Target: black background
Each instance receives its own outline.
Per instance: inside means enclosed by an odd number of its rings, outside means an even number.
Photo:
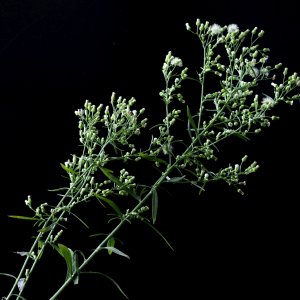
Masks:
[[[195,31],[197,17],[203,23],[224,25],[237,24],[241,31],[250,30],[242,46],[250,46],[251,31],[256,27],[266,33],[258,39],[259,49],[270,48],[268,63],[272,68],[281,61],[282,66],[270,74],[276,74],[275,83],[282,84],[284,67],[288,67],[288,76],[300,71],[300,63],[298,50],[300,25],[298,16],[299,6],[296,1],[172,1],[156,2],[51,0],[35,1],[4,1],[0,2],[0,63],[2,192],[1,197],[1,253],[0,272],[17,276],[25,258],[12,252],[29,251],[37,232],[33,222],[8,218],[7,215],[33,216],[33,212],[26,207],[24,201],[31,194],[34,208],[45,202],[55,206],[61,197],[48,190],[70,185],[60,164],[72,158],[70,154],[81,155],[78,124],[74,111],[83,107],[86,99],[96,105],[109,105],[112,92],[129,100],[132,96],[137,100],[132,109],[146,108],[143,118],[148,118],[148,125],[141,135],[132,139],[138,151],[148,149],[152,134],[158,138],[159,128],[147,131],[165,118],[165,106],[158,93],[166,88],[162,68],[168,51],[182,59],[183,68],[188,67],[188,76],[196,79],[203,62],[203,48],[197,36],[186,30],[185,22]],[[220,151],[217,162],[206,161],[206,166],[215,173],[229,165],[240,164],[242,157],[248,155],[243,170],[256,160],[260,167],[257,172],[239,178],[247,182],[242,196],[224,182],[211,182],[199,198],[197,188],[187,184],[163,185],[172,195],[158,189],[158,212],[155,227],[175,249],[174,253],[154,230],[137,220],[121,228],[115,237],[124,243],[116,242],[115,247],[130,256],[130,260],[116,254],[110,255],[102,249],[84,270],[104,273],[115,280],[130,299],[198,296],[204,299],[213,299],[220,296],[238,299],[250,296],[289,297],[298,292],[294,272],[299,269],[296,264],[297,216],[299,159],[298,155],[299,103],[297,99],[292,107],[282,101],[266,114],[280,117],[280,121],[273,121],[258,134],[249,134],[250,142],[231,137],[217,145]],[[115,220],[107,223],[113,210],[107,205],[105,210],[94,197],[90,202],[75,206],[72,212],[79,216],[91,229],[85,228],[74,216],[68,216],[67,229],[57,241],[73,250],[81,250],[87,257],[101,241],[102,237],[88,237],[92,234],[109,233],[119,223]],[[50,299],[63,283],[66,275],[66,262],[48,245],[41,260],[37,265],[23,294],[26,299]],[[82,274],[77,285],[70,284],[57,299],[110,297],[114,299],[126,299],[108,278],[98,275]],[[127,165],[119,162],[105,165],[117,174],[123,168],[136,177],[135,183],[152,185],[156,181],[158,173],[149,162],[139,161]],[[186,105],[194,112],[199,108],[201,89],[195,81],[185,80],[179,92],[184,96],[185,105],[175,99],[168,107],[182,110],[180,118],[186,120]],[[220,90],[219,78],[210,72],[205,79],[205,94]],[[185,124],[177,120],[171,133],[175,138],[189,142]],[[261,102],[264,93],[273,96],[271,81],[261,81],[249,100],[257,93]],[[130,197],[119,197],[115,204],[124,212],[138,203]],[[0,296],[6,296],[14,282],[12,278],[1,276]],[[227,54],[222,43],[213,53],[222,55],[219,62],[228,66]],[[174,154],[182,154],[183,148],[175,143]],[[146,202],[150,209],[145,215],[151,221],[151,198]],[[96,181],[106,180],[97,171]],[[99,137],[106,135],[103,127]],[[300,92],[298,87],[291,95]]]

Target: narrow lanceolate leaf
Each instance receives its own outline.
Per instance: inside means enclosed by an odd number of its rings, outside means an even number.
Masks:
[[[183,179],[186,175],[185,175],[181,177],[174,177],[166,181],[163,182],[165,182],[172,183],[177,182]]]
[[[140,156],[150,161],[155,161],[163,163],[167,165],[169,164],[164,160],[156,157],[150,156],[146,154],[140,153],[138,153]]]
[[[187,115],[189,120],[191,124],[195,130],[195,131],[197,135],[197,128],[190,113],[189,107],[187,105]]]
[[[109,204],[118,214],[121,218],[121,219],[123,218],[122,214],[116,204],[112,201],[97,194],[93,192],[92,192],[95,196],[103,200]]]
[[[152,214],[153,224],[155,223],[157,215],[158,203],[158,197],[156,189],[154,189],[152,193]]]
[[[20,219],[31,220],[35,220],[39,221],[40,219],[33,218],[21,216],[9,215],[8,216],[8,217]]]
[[[113,247],[101,247],[100,250],[103,249],[108,249],[119,255],[126,257],[126,258],[130,259],[130,257],[117,249]]]
[[[61,163],[60,162],[61,167],[68,172],[70,172],[76,174],[78,176],[79,176],[75,171],[69,168],[68,168]]]
[[[166,240],[159,232],[160,231],[158,231],[150,224],[144,221],[142,221],[154,229],[166,242],[173,251],[174,251],[174,250]]]
[[[79,272],[82,274],[86,273],[87,274],[99,274],[104,276],[110,279],[117,287],[126,298],[129,299],[124,293],[119,286],[113,279],[106,275],[99,272]]]
[[[52,229],[55,225],[55,223],[52,223],[50,226],[43,228],[37,231],[40,232],[47,232],[52,230]]]
[[[89,228],[81,219],[71,212],[69,212],[73,215],[80,221],[89,229]]]
[[[26,298],[25,298],[20,295],[16,294],[11,294],[19,297],[23,300],[26,300]]]
[[[70,249],[65,246],[61,244],[58,244],[59,247],[63,256],[66,261],[67,265],[67,275],[65,281],[69,279],[70,276],[71,278],[72,272],[72,255],[70,251]]]
[[[116,177],[108,172],[108,170],[102,167],[99,167],[104,174],[105,175],[112,181],[116,184],[122,189],[123,189],[134,198],[138,200],[139,202],[141,201],[139,197],[135,194],[127,187],[126,187],[124,183],[123,183]]]
[[[70,189],[68,188],[58,188],[60,189],[50,190],[47,191],[58,191],[66,189]]]
[[[109,235],[104,233],[100,233],[98,234],[90,235],[90,237],[102,235]],[[120,240],[116,238],[113,238],[121,242],[123,246],[123,242]]]
[[[114,247],[115,243],[115,241],[113,237],[112,237],[108,240],[107,247]],[[112,253],[112,250],[107,249],[109,250],[108,251],[109,255],[113,254]]]
[[[8,274],[4,273],[0,273],[0,275],[2,275],[10,277],[17,279],[15,276]]]

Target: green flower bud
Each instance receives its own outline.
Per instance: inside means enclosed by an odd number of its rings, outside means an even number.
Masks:
[[[252,36],[253,35],[256,33],[257,29],[257,27],[255,27],[252,32]]]
[[[102,110],[103,104],[101,104],[97,107],[97,111],[100,112]]]
[[[187,23],[185,24],[188,31],[192,30],[191,29],[190,25],[188,24],[190,23]]]
[[[111,98],[112,103],[114,100],[115,102],[115,92],[113,92]]]
[[[240,189],[239,189],[236,191],[242,195],[244,195],[244,192]]]
[[[246,155],[242,158],[242,162],[245,162],[248,156]]]
[[[264,33],[264,31],[262,29],[261,32],[257,35],[260,37],[262,37]]]

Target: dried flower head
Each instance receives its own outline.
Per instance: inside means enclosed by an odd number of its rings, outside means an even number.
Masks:
[[[266,106],[270,104],[271,107],[273,107],[275,102],[274,101],[271,97],[268,96],[264,98],[263,97],[262,106]]]
[[[181,59],[180,59],[177,57],[176,56],[173,60],[172,58],[171,65],[175,65],[181,67],[183,66]]]
[[[268,77],[269,73],[268,69],[264,68],[260,68],[260,73],[263,73],[266,78]]]
[[[231,24],[227,27],[228,33],[232,33],[239,32],[239,29],[237,25],[235,24]]]
[[[252,67],[252,69],[250,67],[249,71],[249,75],[254,78],[256,76],[257,77],[258,76],[260,72],[256,67]],[[251,70],[253,69],[253,71]],[[254,73],[255,71],[255,75]]]
[[[166,145],[165,143],[162,147],[163,152],[165,155],[168,154],[166,146]],[[168,148],[171,153],[174,148],[172,145],[171,145],[168,145]]]
[[[213,24],[213,25],[209,27],[209,29],[212,33],[217,34],[219,34],[220,33],[222,28],[221,27],[221,26],[217,24]]]

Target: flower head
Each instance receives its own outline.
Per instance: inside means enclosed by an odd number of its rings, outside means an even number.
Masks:
[[[274,101],[271,97],[267,96],[268,97],[263,98],[262,105],[265,106],[269,105],[269,103],[272,108],[274,105]]]
[[[260,73],[264,73],[264,76],[267,78],[269,74],[269,71],[265,68],[260,68]]]
[[[162,147],[163,152],[165,155],[168,154],[166,145],[165,143]],[[173,146],[172,145],[168,145],[168,148],[171,153],[173,149]]]
[[[239,31],[239,29],[237,25],[235,24],[230,24],[227,29],[228,31],[228,33],[234,33]]]
[[[256,67],[252,67],[252,69],[249,70],[249,75],[254,78],[256,76],[257,77],[258,76],[260,72]],[[255,71],[255,75],[254,73]],[[252,70],[253,69],[253,72]]]
[[[213,25],[209,27],[209,29],[212,33],[217,34],[219,34],[220,33],[222,28],[221,27],[221,26],[217,24],[213,24]]]
[[[171,65],[175,65],[181,67],[183,66],[182,63],[181,59],[180,59],[177,57],[176,56],[173,60],[172,58]]]

